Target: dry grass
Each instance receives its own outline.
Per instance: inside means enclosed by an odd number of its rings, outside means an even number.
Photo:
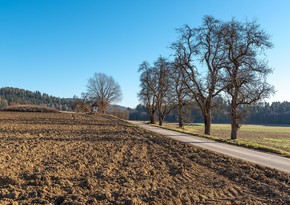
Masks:
[[[231,129],[229,124],[212,124],[211,136],[206,136],[203,134],[204,130],[203,124],[195,123],[197,124],[186,125],[182,128],[178,128],[177,124],[173,123],[165,123],[164,127],[171,129],[176,130],[187,133],[194,134],[216,140],[247,147],[262,150],[276,153],[290,157],[290,126],[276,126],[254,125],[243,125],[239,131],[237,140],[230,140],[230,131]]]
[[[163,137],[129,124],[114,117],[107,116],[66,113],[34,113],[0,112],[0,204],[60,204],[64,205],[75,204],[195,204],[290,204],[290,175],[285,173],[228,157]]]

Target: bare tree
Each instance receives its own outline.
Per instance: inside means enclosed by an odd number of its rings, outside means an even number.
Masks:
[[[121,100],[122,96],[122,94],[121,89],[119,85],[111,76],[107,76],[106,74],[102,73],[95,73],[93,77],[88,80],[87,89],[87,95],[90,100],[91,101],[96,103],[102,113],[106,112],[109,105],[109,104],[117,102]]]
[[[158,108],[157,94],[158,90],[158,77],[154,71],[154,70],[150,65],[148,62],[144,61],[139,67],[139,72],[142,72],[140,76],[140,85],[141,89],[139,93],[138,94],[139,99],[145,106],[148,112],[150,119],[150,123],[153,124],[155,123],[155,118],[156,112]]]
[[[237,139],[237,133],[244,116],[244,109],[262,99],[265,98],[274,93],[274,87],[268,84],[266,80],[267,77],[272,71],[267,62],[261,58],[261,54],[265,50],[273,47],[268,34],[260,28],[260,26],[255,21],[242,23],[233,19],[233,20],[225,24],[224,33],[224,48],[227,53],[226,62],[227,60],[226,69],[226,81],[228,86],[226,91],[230,98],[231,109],[230,113],[231,119],[231,139]]]
[[[164,120],[167,114],[168,115],[175,107],[175,96],[172,78],[173,74],[172,63],[170,63],[167,59],[163,57],[159,57],[155,63],[154,64],[154,72],[157,74],[158,78],[158,85],[157,94],[159,122],[159,125],[162,126]]]
[[[154,63],[153,67],[147,62],[142,63],[139,68],[139,72],[142,71],[140,78],[141,85],[141,90],[138,95],[141,102],[145,105],[150,117],[150,123],[155,123],[155,117],[157,113],[158,115],[159,125],[162,126],[165,116],[171,112],[175,107],[174,95],[173,90],[171,78],[172,72],[172,65],[167,59],[163,57],[159,57]]]
[[[204,133],[206,134],[210,134],[212,117],[212,109],[214,106],[213,98],[217,96],[225,89],[225,85],[223,83],[223,72],[225,51],[223,49],[222,22],[210,16],[206,16],[203,21],[203,25],[196,29],[192,29],[187,25],[178,30],[180,34],[180,37],[178,41],[172,44],[172,48],[175,52],[175,56],[179,65],[178,67],[186,79],[185,83],[190,93],[196,101],[201,111],[204,121],[205,128]],[[205,66],[206,70],[207,71],[203,72]]]
[[[176,107],[175,106],[177,112],[178,118],[178,124],[181,129],[183,126],[184,116],[185,112],[184,105],[185,107],[188,101],[189,101],[187,92],[189,92],[185,83],[186,79],[184,77],[180,68],[178,67],[180,66],[177,60],[176,61],[172,63],[173,71],[171,76],[172,80],[173,89],[175,93],[174,97],[175,101]]]

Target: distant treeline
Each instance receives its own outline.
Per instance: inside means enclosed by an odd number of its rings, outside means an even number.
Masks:
[[[285,101],[283,102],[279,102],[265,103],[261,103],[256,105],[252,107],[249,113],[249,116],[247,120],[247,123],[256,124],[285,124],[289,125],[290,123],[290,102]]]
[[[9,87],[5,87],[0,89],[0,108],[5,107],[10,105],[21,104],[26,104],[41,105],[58,109],[58,110],[69,111],[73,110],[73,99],[67,98],[60,98],[49,95],[45,93],[42,93],[38,91],[33,92],[28,90],[16,88]]]
[[[17,88],[5,87],[0,89],[0,108],[11,105],[22,104],[28,104],[48,106],[59,110],[70,111],[72,110],[77,111],[78,105],[77,100],[72,98],[60,98],[48,95],[48,94],[37,91],[34,92]],[[244,112],[247,112],[248,116],[245,120],[245,123],[252,124],[285,124],[290,125],[290,102],[285,101],[283,102],[278,102],[266,103],[268,102],[259,103],[249,108],[245,108]],[[134,109],[127,108],[120,106],[110,106],[109,113],[115,113],[122,118],[133,120],[141,120],[143,121],[148,120],[148,114],[145,106],[140,104]],[[230,119],[228,111],[229,109],[229,104],[220,98],[216,108],[213,111],[213,123],[230,123]],[[187,123],[203,123],[203,118],[196,104],[190,103],[182,109],[184,109],[185,117],[184,121]],[[178,122],[178,115],[176,110],[173,110],[170,114],[166,116],[165,120],[169,122]],[[86,111],[90,111],[90,106],[86,104]]]
[[[266,102],[258,103],[251,107],[245,108],[244,110],[249,116],[245,119],[245,123],[250,124],[277,124],[290,125],[290,102],[285,101],[283,102],[274,102],[270,103]],[[228,102],[223,102],[214,110],[213,115],[213,123],[230,123],[230,117],[228,112],[229,108]],[[184,108],[186,109],[185,114],[186,112],[185,122],[190,123],[203,123],[203,117],[194,103],[193,103]],[[135,109],[130,111],[129,119],[134,120],[148,120],[148,115],[146,112],[146,107],[140,104]],[[169,122],[178,122],[178,115],[176,110],[174,110],[164,119]]]

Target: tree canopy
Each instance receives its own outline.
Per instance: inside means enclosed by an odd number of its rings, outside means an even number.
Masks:
[[[144,62],[139,69],[143,71],[140,76],[141,88],[139,95],[140,101],[145,104],[151,117],[155,115],[156,110],[159,115],[159,120],[165,117],[163,113],[168,114],[172,109],[168,113],[164,111],[166,107],[176,108],[177,102],[172,101],[178,94],[178,92],[171,92],[174,87],[174,80],[164,84],[166,77],[172,75],[172,73],[178,73],[182,75],[182,81],[176,81],[187,86],[183,91],[188,95],[187,99],[191,99],[191,104],[195,104],[199,109],[202,116],[205,127],[204,134],[210,134],[213,110],[217,110],[218,106],[227,108],[227,112],[231,119],[231,129],[232,127],[231,139],[236,139],[238,130],[245,118],[248,110],[255,104],[268,97],[274,93],[274,87],[267,82],[267,77],[272,71],[265,59],[265,51],[273,47],[269,34],[261,28],[259,24],[255,21],[240,21],[233,19],[229,21],[223,21],[210,16],[205,16],[202,25],[198,27],[192,28],[186,25],[178,29],[179,37],[171,46],[173,59],[169,61],[164,58],[160,58],[155,62],[152,68],[149,63]],[[226,99],[227,106],[220,106],[221,99]],[[164,100],[168,94],[170,100]],[[173,67],[174,71],[165,68]]]
[[[87,93],[86,93],[88,98],[92,103],[96,103],[102,113],[106,112],[108,107],[111,103],[118,102],[122,99],[122,92],[120,87],[118,83],[110,76],[105,75],[107,74],[101,73],[95,73],[94,76],[89,79],[87,85]]]

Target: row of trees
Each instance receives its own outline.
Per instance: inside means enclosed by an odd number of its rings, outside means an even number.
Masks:
[[[185,104],[187,97],[186,87],[184,78],[181,71],[175,69],[176,64],[171,62],[167,59],[163,57],[159,57],[154,63],[152,67],[148,62],[144,62],[140,65],[139,70],[141,73],[140,79],[141,83],[141,90],[138,95],[141,102],[145,105],[149,115],[150,119],[150,123],[155,123],[155,119],[156,113],[158,113],[159,125],[163,126],[162,125],[164,119],[166,115],[170,113],[172,110],[177,108],[179,115],[179,126],[182,127],[183,125],[183,118],[182,109]]]
[[[244,123],[248,124],[279,125],[290,125],[290,102],[285,101],[283,102],[274,102],[270,103],[266,102],[261,102],[257,103],[250,108],[245,110],[246,114],[244,119]],[[228,115],[228,111],[230,108],[230,102],[225,101],[221,98],[215,101],[216,106],[212,113],[212,123],[230,123],[230,116]],[[198,123],[203,122],[203,118],[200,111],[199,111],[197,103],[193,101],[194,102],[188,102],[183,108],[184,112],[183,117],[185,123],[189,123],[196,122]],[[148,119],[147,108],[143,105],[139,104],[134,110],[129,110],[129,119],[132,120],[143,120],[143,121]],[[176,109],[175,109],[166,116],[165,120],[169,122],[178,122],[178,113]]]
[[[154,117],[156,112],[159,117],[159,123],[161,126],[165,115],[175,108],[178,112],[180,127],[182,124],[183,106],[189,101],[195,101],[201,112],[205,127],[204,134],[210,134],[212,118],[212,110],[218,105],[217,101],[221,98],[226,99],[230,104],[228,111],[231,121],[231,139],[236,139],[238,130],[245,116],[245,111],[260,100],[268,97],[274,93],[274,88],[266,82],[267,77],[272,71],[265,59],[264,51],[273,47],[268,34],[254,21],[241,22],[234,19],[226,22],[216,19],[210,16],[205,16],[202,25],[197,28],[190,28],[187,24],[178,30],[179,36],[176,42],[172,43],[171,46],[173,59],[170,60],[163,57],[159,57],[152,67],[148,62],[144,62],[139,66],[141,87],[139,94],[139,99],[146,107],[150,116],[150,122],[154,124]]]

